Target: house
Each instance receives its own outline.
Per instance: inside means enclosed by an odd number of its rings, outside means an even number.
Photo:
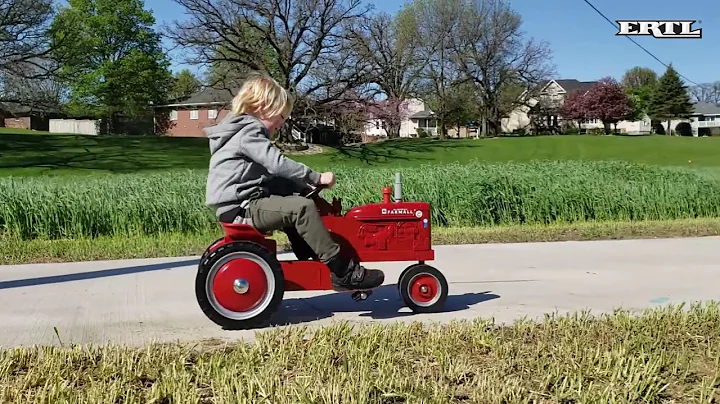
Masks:
[[[438,126],[439,122],[436,113],[427,107],[427,105],[421,99],[413,98],[403,102],[400,108],[401,120],[399,137],[417,137],[420,131],[423,131],[430,136],[436,136],[440,130]],[[364,138],[386,138],[388,135],[384,120],[380,117],[376,117],[370,116],[365,126]],[[447,128],[447,134],[451,137],[466,137],[470,136],[470,131],[465,126],[458,128]],[[382,100],[380,103],[382,109]]]
[[[559,115],[559,111],[567,97],[571,94],[579,91],[586,94],[598,81],[581,81],[574,79],[554,79],[541,84],[537,97],[528,99],[527,105],[517,108],[506,117],[502,119],[502,131],[506,133],[515,132],[519,130],[528,130],[535,126],[538,130],[558,131],[565,126],[578,126],[574,121],[568,122]],[[622,133],[639,134],[651,132],[651,123],[649,118],[645,117],[641,120],[635,121],[621,121],[617,123],[617,130]],[[604,130],[603,122],[595,118],[579,122],[579,129],[584,132],[588,130]]]
[[[693,131],[693,136],[707,136],[720,135],[720,103],[694,103],[694,112],[691,117],[691,127]]]
[[[580,91],[586,93],[597,83],[592,81],[588,82],[583,82],[573,79],[563,79],[559,80],[550,80],[543,83],[539,87],[537,97],[529,97],[526,101],[526,105],[517,108],[506,117],[501,120],[501,131],[507,133],[530,129],[533,123],[532,116],[540,116],[540,124],[549,127],[559,127],[563,120],[558,114],[559,109],[569,95],[575,92]],[[522,96],[528,95],[526,90]]]
[[[689,119],[671,120],[669,126],[676,134],[684,136],[693,136],[697,137],[708,136],[715,136],[720,135],[720,103],[693,103],[694,110]],[[664,131],[668,132],[668,121],[661,122]]]
[[[154,121],[156,134],[175,137],[205,137],[203,129],[219,122],[229,113],[234,93],[229,90],[221,90],[210,88],[206,88],[201,90],[184,100],[176,100],[168,104],[153,106],[155,114]]]
[[[558,128],[564,123],[562,118],[557,115],[558,110],[568,95],[579,90],[586,94],[597,82],[583,82],[573,79],[565,79],[563,80],[550,80],[540,86],[540,90],[537,97],[528,100],[528,105],[518,108],[502,120],[503,132],[512,132],[524,129],[529,129],[532,125],[532,114],[541,115],[540,123],[553,128]],[[671,120],[669,126],[667,121],[661,123],[663,130],[667,132],[670,129],[678,134],[686,136],[720,135],[720,104],[708,103],[694,103],[694,112],[688,120]],[[631,134],[647,134],[652,132],[651,120],[645,115],[641,120],[633,121],[624,120],[617,123],[617,132]],[[581,121],[579,125],[581,131],[605,129],[603,123],[597,119]]]
[[[25,129],[41,131],[49,131],[50,123],[50,119],[66,118],[66,114],[55,108],[22,105],[14,103],[0,103],[0,126],[19,129]]]
[[[402,102],[399,108],[401,117],[400,122],[400,137],[413,137],[418,135],[418,129],[424,130],[428,133],[433,135],[437,133],[437,120],[433,111],[429,110],[423,101],[418,99],[410,99]],[[367,137],[376,137],[383,138],[388,136],[387,130],[383,117],[378,115],[374,116],[371,113],[365,126],[365,131],[364,135]],[[377,108],[381,111],[385,110],[385,101],[380,101]],[[386,115],[383,111],[382,115]]]

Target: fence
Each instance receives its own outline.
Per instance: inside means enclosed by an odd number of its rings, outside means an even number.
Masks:
[[[99,135],[99,121],[95,120],[85,120],[63,119],[50,119],[49,124],[49,131],[53,133],[69,133],[74,134],[95,135]]]

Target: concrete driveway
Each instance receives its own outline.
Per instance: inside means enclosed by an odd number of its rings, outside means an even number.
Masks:
[[[608,312],[620,307],[635,310],[675,303],[719,299],[720,292],[720,237],[681,239],[436,246],[436,261],[429,263],[444,272],[450,283],[450,296],[444,313],[429,315],[413,315],[403,307],[395,286],[398,275],[408,264],[386,263],[375,266],[386,271],[386,285],[376,290],[369,300],[357,303],[346,293],[289,292],[275,318],[275,323],[317,326],[338,320],[391,322],[396,321],[443,321],[493,316],[497,322],[510,322],[521,317],[540,318],[545,313],[590,309],[593,313]],[[255,331],[224,331],[204,317],[195,300],[194,279],[198,257],[171,258],[33,265],[0,266],[0,347],[38,344],[57,345],[56,329],[63,343],[120,343],[139,345],[154,341],[172,342],[217,338],[227,340],[252,339]]]

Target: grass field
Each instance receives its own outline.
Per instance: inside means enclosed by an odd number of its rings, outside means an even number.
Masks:
[[[626,221],[642,230],[631,236],[716,234],[712,220],[720,217],[720,158],[720,141],[716,138],[686,138],[663,136],[546,136],[542,137],[450,140],[407,139],[329,150],[321,155],[293,157],[319,169],[338,172],[338,187],[326,196],[342,196],[345,208],[379,200],[381,186],[391,185],[395,171],[403,172],[405,198],[430,201],[438,244],[448,240],[459,243],[510,241],[514,240],[537,241],[565,239],[571,235],[585,239],[619,237],[617,224]],[[24,258],[34,261],[59,259],[63,250],[68,260],[103,255],[88,249],[88,241],[109,246],[107,259],[142,255],[161,256],[197,250],[220,231],[211,213],[204,205],[204,179],[208,162],[207,141],[201,138],[103,137],[47,134],[3,129],[0,133],[0,211],[4,250],[34,240],[35,252],[4,254],[8,263]],[[477,228],[458,238],[456,228]],[[575,230],[586,222],[593,231]],[[159,238],[175,241],[159,244]],[[144,248],[132,240],[144,240]],[[703,223],[700,230],[693,220]]]
[[[590,221],[659,220],[720,217],[720,179],[690,172],[611,162],[568,162],[487,165],[474,163],[402,169],[404,195],[407,200],[422,200],[431,203],[432,224],[439,227],[513,225],[567,223]],[[200,172],[177,172],[170,174],[164,173],[95,177],[77,181],[72,177],[0,179],[0,223],[10,236],[26,239],[108,236],[158,235],[172,232],[208,233],[218,228],[212,212],[204,206],[205,173]],[[343,198],[344,208],[381,201],[381,188],[392,184],[394,169],[365,169],[337,168],[338,187],[327,193],[327,197],[339,196]]]
[[[549,317],[537,324],[526,320],[500,327],[485,319],[428,326],[409,324],[351,326],[346,323],[325,327],[314,332],[301,328],[280,329],[260,334],[254,344],[154,345],[138,349],[114,346],[21,348],[0,352],[0,401],[18,404],[91,403],[414,403],[715,403],[720,397],[720,308],[714,303],[652,310],[636,316],[624,311],[596,317],[583,313]]]
[[[513,138],[432,140],[428,139],[404,139],[330,150],[322,155],[299,156],[295,159],[321,169],[330,169],[337,166],[414,167],[427,164],[466,163],[475,160],[491,163],[506,162],[527,162],[537,160],[559,160],[592,161],[610,160],[669,166],[699,166],[720,167],[720,137],[692,138],[661,136],[542,136],[538,137]],[[47,175],[145,172],[153,170],[186,169],[206,170],[210,158],[205,138],[130,137],[105,137],[62,135],[32,136],[22,133],[0,133],[0,175]]]

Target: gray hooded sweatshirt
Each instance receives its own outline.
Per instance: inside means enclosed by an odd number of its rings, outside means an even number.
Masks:
[[[252,199],[269,195],[268,181],[275,176],[291,180],[299,184],[319,184],[320,175],[305,165],[286,158],[270,141],[268,131],[260,120],[250,115],[240,115],[236,116],[231,113],[221,123],[203,130],[208,138],[211,155],[206,190],[206,205],[215,210],[217,216],[235,208]]]

